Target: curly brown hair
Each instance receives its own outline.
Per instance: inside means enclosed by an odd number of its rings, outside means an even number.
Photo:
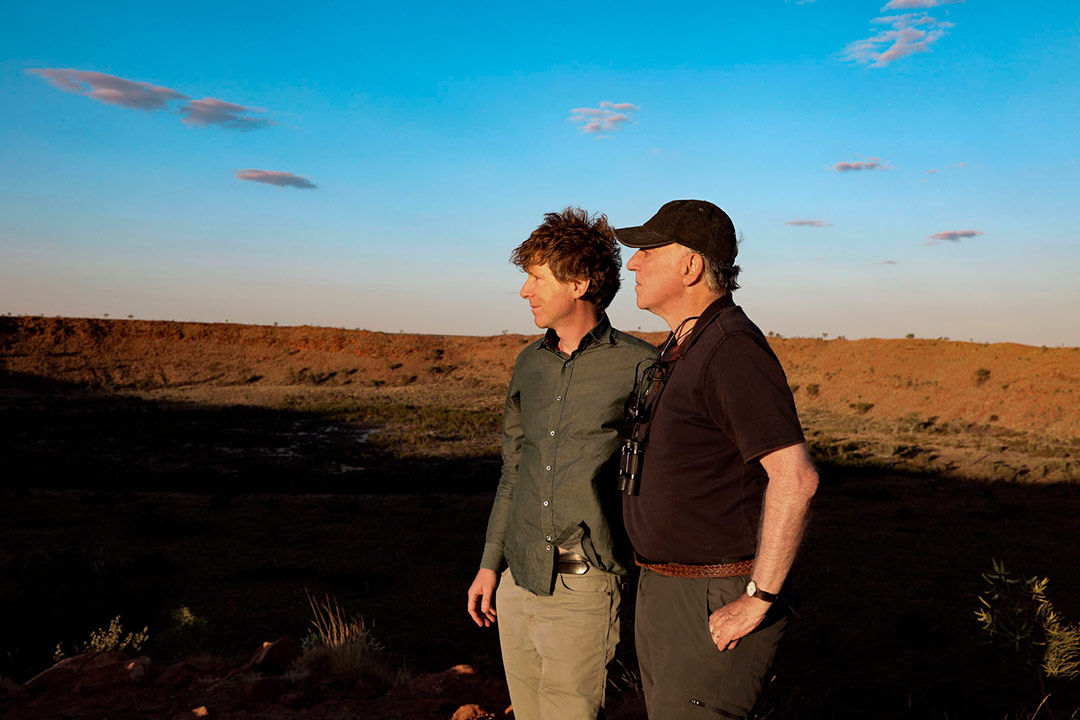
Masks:
[[[621,253],[613,231],[604,214],[591,215],[581,208],[568,207],[560,213],[545,213],[543,223],[535,229],[529,237],[513,251],[510,261],[522,269],[547,263],[558,282],[564,283],[584,279],[589,280],[589,286],[581,299],[593,303],[601,312],[608,306],[620,287]]]

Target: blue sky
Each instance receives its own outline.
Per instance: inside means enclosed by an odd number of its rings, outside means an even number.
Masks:
[[[639,225],[668,199],[709,199],[727,210],[742,234],[740,302],[763,329],[788,335],[903,336],[1080,346],[1080,4],[918,0],[586,5],[318,3],[36,3],[0,2],[0,313],[302,324],[461,334],[534,331],[509,253],[549,212],[572,204],[607,214],[616,226]],[[635,308],[630,275],[610,311],[614,324],[627,329],[663,330],[662,321]]]

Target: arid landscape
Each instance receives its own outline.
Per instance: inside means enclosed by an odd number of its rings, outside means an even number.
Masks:
[[[474,626],[464,612],[466,589],[475,571],[498,472],[498,441],[504,389],[518,351],[534,337],[509,334],[490,337],[389,334],[359,330],[126,320],[1,317],[0,327],[0,450],[5,474],[0,506],[0,714],[9,717],[193,717],[190,708],[205,707],[209,717],[450,717],[463,705],[479,703],[472,717],[504,716],[497,637]],[[762,717],[1014,718],[1038,716],[1067,718],[1080,706],[1076,680],[1040,680],[1037,669],[987,642],[974,615],[994,558],[1022,577],[1050,578],[1046,593],[1066,622],[1080,621],[1080,543],[1080,349],[916,339],[773,338],[769,339],[784,365],[823,481],[793,582],[801,599],[762,711]],[[405,666],[415,679],[393,690],[338,686],[294,704],[254,695],[222,668],[241,668],[262,642],[308,636],[312,613],[305,591],[335,599],[363,618],[395,667]],[[51,665],[55,646],[74,648],[118,614],[127,629],[148,628],[147,654],[159,669],[187,659],[202,673],[178,690],[156,682],[104,696],[29,692],[19,686]],[[631,623],[627,621],[611,690],[611,717],[644,717],[634,683]],[[161,641],[181,605],[206,622],[198,643],[169,648]],[[440,673],[463,663],[476,671],[450,695],[428,692]]]

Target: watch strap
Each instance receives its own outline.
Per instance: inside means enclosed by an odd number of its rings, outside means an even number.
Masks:
[[[779,597],[779,593],[772,593],[764,590],[757,585],[755,581],[751,580],[747,586],[747,595],[756,599],[759,599],[770,603],[777,601]]]

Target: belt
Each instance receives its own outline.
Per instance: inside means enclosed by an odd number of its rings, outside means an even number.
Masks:
[[[654,563],[635,555],[635,562],[639,566],[661,575],[682,578],[715,578],[748,575],[752,572],[754,564],[754,557],[739,560],[714,564]]]
[[[585,557],[575,552],[568,552],[559,554],[557,561],[557,573],[564,574],[583,575],[589,571],[590,565]]]

